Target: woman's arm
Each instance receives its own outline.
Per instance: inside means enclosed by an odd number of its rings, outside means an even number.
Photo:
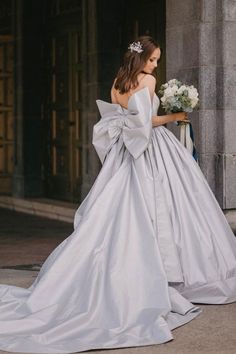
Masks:
[[[175,121],[182,121],[187,120],[188,117],[186,112],[177,112],[179,113],[175,113],[161,116],[153,116],[152,119],[152,125],[153,127],[166,124],[167,123]],[[148,87],[150,94],[151,98],[151,102],[152,101],[155,90],[156,84],[156,80],[152,75],[148,74],[143,78],[142,82],[144,86]]]
[[[153,116],[152,119],[152,126],[154,127],[166,124],[167,123],[168,123],[176,121],[183,121],[187,120],[187,113],[185,112],[178,112],[180,113],[175,113],[166,115],[158,116]]]

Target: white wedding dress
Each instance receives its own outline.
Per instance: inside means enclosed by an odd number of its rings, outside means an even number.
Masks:
[[[103,164],[102,168],[92,188],[75,215],[74,232],[57,247],[47,259],[34,283],[27,289],[5,285],[0,285],[0,349],[13,352],[34,353],[73,353],[91,349],[116,348],[163,343],[172,339],[171,330],[188,322],[199,314],[200,309],[191,303],[221,304],[236,301],[236,240],[224,216],[198,165],[187,150],[165,126],[152,127],[151,118],[157,111],[160,102],[155,95],[152,105],[148,89],[144,88],[130,96],[127,110],[116,104],[97,101],[102,118],[94,127],[93,143]]]

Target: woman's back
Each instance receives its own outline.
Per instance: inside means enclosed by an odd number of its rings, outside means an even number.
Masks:
[[[138,80],[138,86],[134,89],[132,89],[128,92],[123,94],[119,93],[119,90],[115,89],[114,84],[115,86],[116,78],[114,81],[111,91],[111,99],[112,103],[117,103],[121,105],[122,107],[127,108],[128,106],[128,101],[131,96],[136,92],[140,90],[145,87],[148,87],[150,94],[151,98],[153,98],[153,95],[155,90],[156,80],[153,75],[148,74],[144,73],[140,73],[137,78]]]

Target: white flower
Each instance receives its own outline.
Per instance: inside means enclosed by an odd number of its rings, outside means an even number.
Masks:
[[[181,94],[179,95],[183,94],[183,92],[187,90],[188,92],[188,87],[186,85],[182,85],[181,88],[180,86],[177,92],[177,94]]]
[[[178,90],[178,87],[175,83],[172,87],[172,89],[174,93],[175,94],[176,94]]]
[[[168,83],[170,86],[175,85],[176,85],[177,81],[176,79],[172,79],[168,81]]]
[[[161,100],[164,104],[166,102],[167,98],[168,97],[164,96],[162,98],[161,96]]]
[[[198,93],[196,89],[197,88],[191,87],[189,87],[188,90],[188,97],[191,99],[196,100],[198,97]]]
[[[177,85],[175,85],[171,87],[167,87],[164,91],[164,96],[169,97],[175,95],[177,93],[178,89]]]
[[[191,99],[191,107],[194,108],[195,108],[195,107],[197,104],[199,100],[198,98],[194,99]]]

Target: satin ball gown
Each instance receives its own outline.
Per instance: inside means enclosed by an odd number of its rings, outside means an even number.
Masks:
[[[173,338],[171,330],[188,322],[197,316],[201,310],[193,303],[220,304],[236,301],[236,240],[219,206],[198,165],[190,153],[165,126],[152,127],[152,116],[158,113],[159,101],[157,96],[151,101],[148,88],[143,88],[130,96],[127,110],[119,105],[97,100],[101,118],[94,127],[93,144],[102,163],[101,171],[87,196],[75,213],[74,230],[47,258],[34,282],[28,289],[5,285],[0,285],[0,349],[12,352],[35,353],[71,353],[94,349],[142,346],[167,342]]]

